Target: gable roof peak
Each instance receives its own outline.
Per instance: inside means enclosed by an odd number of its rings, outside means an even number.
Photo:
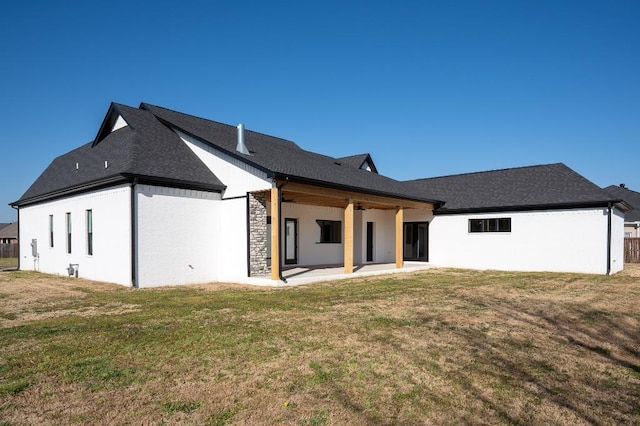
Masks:
[[[348,164],[354,167],[372,172],[378,174],[377,166],[376,167],[370,154],[368,153],[359,154],[343,157],[335,159],[343,163]]]

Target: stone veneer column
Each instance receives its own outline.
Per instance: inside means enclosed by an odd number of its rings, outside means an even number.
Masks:
[[[249,254],[250,258],[249,275],[251,276],[268,275],[270,271],[270,266],[267,261],[267,217],[266,198],[264,193],[249,193]]]

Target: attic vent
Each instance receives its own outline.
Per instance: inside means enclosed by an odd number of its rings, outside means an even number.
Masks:
[[[244,126],[242,123],[237,126],[238,132],[238,139],[236,149],[236,151],[241,153],[244,154],[249,155],[250,153],[248,149],[245,144],[244,135]]]
[[[79,164],[77,161],[75,164],[75,169],[78,170],[79,168]]]

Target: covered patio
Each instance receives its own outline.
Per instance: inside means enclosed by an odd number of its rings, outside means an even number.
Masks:
[[[431,211],[435,208],[435,203],[407,198],[373,194],[285,180],[276,180],[270,191],[262,191],[252,194],[254,198],[263,200],[265,213],[268,205],[270,225],[270,258],[266,259],[266,249],[252,252],[253,256],[249,261],[254,263],[257,257],[267,260],[266,269],[272,282],[290,282],[303,283],[336,278],[341,279],[361,275],[397,272],[401,270],[411,271],[430,267],[423,262],[412,262],[405,265],[403,253],[403,230],[405,210],[412,209]],[[283,265],[283,225],[282,206],[283,202],[306,206],[330,207],[342,210],[343,236],[342,242],[343,264],[319,265],[303,266]],[[394,219],[388,228],[395,239],[394,246],[393,263],[386,261],[382,263],[362,263],[360,259],[354,258],[354,252],[362,249],[354,238],[355,211],[366,209],[392,212]],[[250,279],[263,280],[267,278],[263,273],[250,273]],[[262,228],[253,222],[250,226],[252,230],[251,239],[260,234],[255,232],[255,228]],[[262,219],[263,215],[253,215]]]

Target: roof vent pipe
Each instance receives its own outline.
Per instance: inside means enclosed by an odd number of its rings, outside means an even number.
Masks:
[[[240,123],[237,127],[238,131],[238,140],[236,148],[236,152],[237,151],[243,154],[249,155],[250,153],[245,144],[244,137],[244,125]]]

